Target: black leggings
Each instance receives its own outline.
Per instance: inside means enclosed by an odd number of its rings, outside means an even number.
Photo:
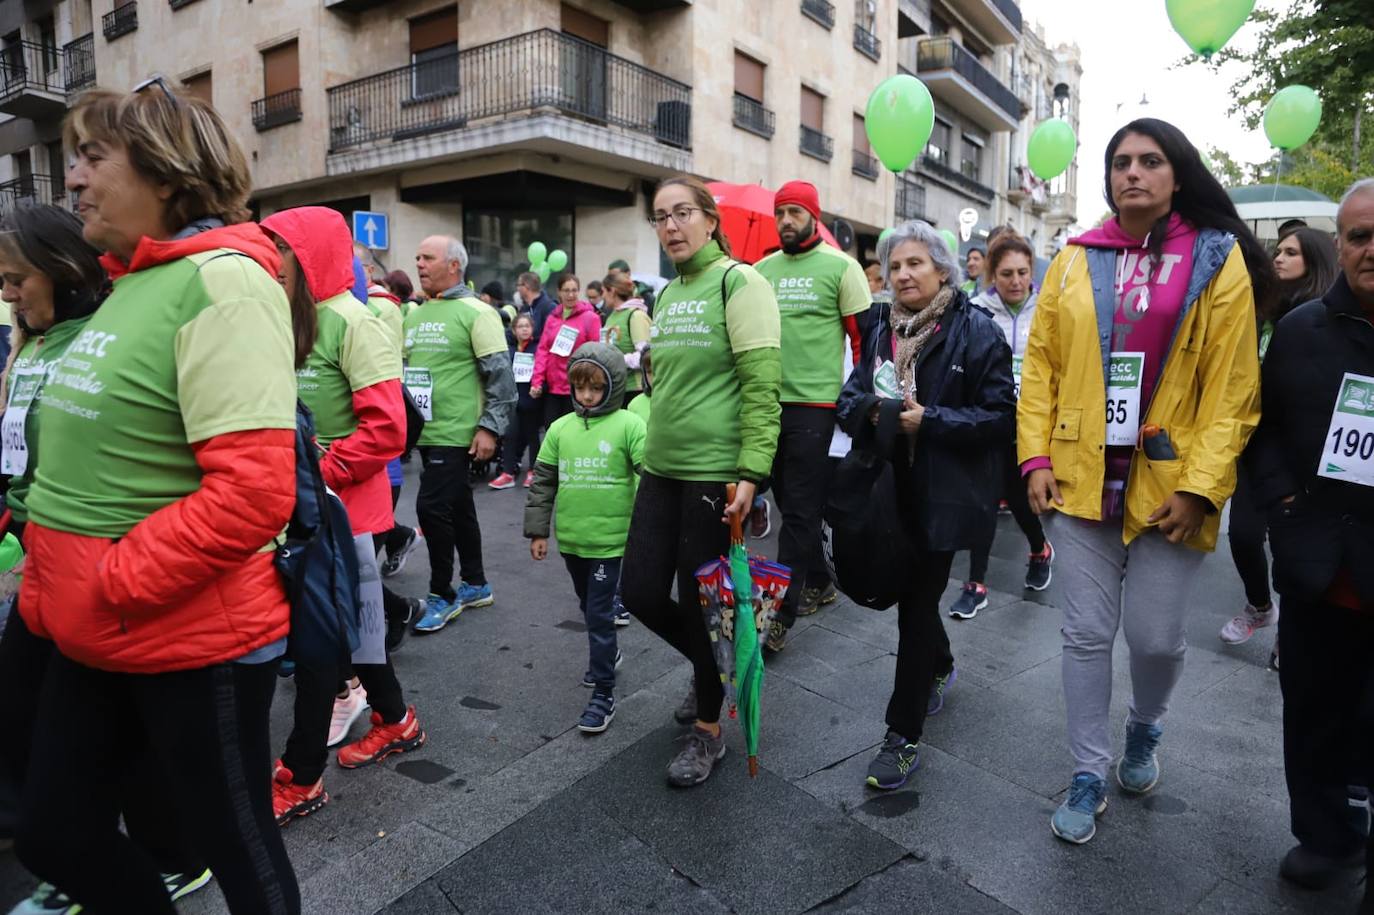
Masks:
[[[540,445],[539,429],[542,423],[544,407],[540,405],[530,408],[517,408],[514,422],[508,428],[503,450],[504,472],[514,476],[519,472],[522,455],[528,450],[528,470],[533,471]]]
[[[1268,562],[1265,550],[1267,531],[1267,519],[1255,503],[1252,488],[1243,463],[1237,466],[1237,485],[1232,498],[1228,534],[1233,562],[1242,581],[1248,604],[1256,608],[1264,608],[1271,603]]]
[[[131,760],[149,748],[165,773],[162,802],[177,813],[184,835],[215,875],[231,913],[294,915],[300,911],[299,888],[271,810],[269,714],[278,663],[247,664],[225,663],[199,669],[148,675],[100,672],[53,653],[43,687],[37,716],[46,724],[35,735],[16,841],[17,856],[35,875],[58,886],[93,913],[133,912],[168,915],[175,912],[154,860],[119,831],[120,774]]]
[[[729,528],[721,522],[725,506],[725,484],[673,480],[644,472],[634,506],[621,575],[622,601],[628,612],[693,663],[699,719],[710,724],[719,720],[724,693],[698,597],[699,587],[694,573],[702,565],[725,554],[729,547]],[[670,598],[674,578],[678,588],[678,601]]]
[[[413,529],[398,522],[385,536],[384,545],[389,557],[399,552],[414,533]],[[391,487],[392,506],[394,511],[398,503],[402,488],[398,485]]]
[[[1045,548],[1045,535],[1039,519],[1030,507],[1027,488],[1013,454],[1008,454],[1005,474],[1002,482],[1003,496],[1016,522],[1027,539],[1031,553],[1039,554]],[[995,533],[994,528],[994,536],[988,538],[986,542],[971,548],[968,580],[982,584],[986,583],[989,559]]]
[[[949,675],[954,666],[952,652],[941,618],[939,601],[947,584],[953,553],[919,553],[912,564],[907,592],[898,599],[899,638],[893,691],[885,715],[887,726],[910,742],[919,742],[922,735],[931,690],[936,677]]]

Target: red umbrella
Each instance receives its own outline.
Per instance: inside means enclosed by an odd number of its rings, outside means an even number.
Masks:
[[[707,186],[713,195],[721,216],[721,228],[729,241],[734,257],[752,264],[781,246],[774,215],[774,191],[761,185],[744,185],[721,182],[710,182]],[[818,227],[823,240],[835,247],[840,247],[822,222]]]

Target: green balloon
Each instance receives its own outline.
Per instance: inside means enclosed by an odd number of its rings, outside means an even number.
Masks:
[[[530,244],[527,250],[528,259],[532,267],[536,267],[545,261],[547,251],[546,246],[541,242],[537,241]]]
[[[1322,111],[1321,101],[1315,90],[1303,85],[1292,85],[1281,89],[1270,101],[1265,110],[1263,121],[1265,134],[1273,146],[1286,151],[1295,149],[1306,143],[1312,136],[1320,123]]]
[[[1166,9],[1171,25],[1193,51],[1205,57],[1209,57],[1221,49],[1248,19],[1255,5],[1255,0],[1166,0]]]
[[[541,283],[547,282],[552,272],[550,265],[546,261],[534,266],[534,272],[539,276]]]
[[[947,229],[941,229],[939,232],[940,236],[944,239],[951,253],[957,256],[958,252],[958,239],[952,231]]]
[[[1072,126],[1060,117],[1044,121],[1036,127],[1029,140],[1027,150],[1028,163],[1033,173],[1042,179],[1048,181],[1062,174],[1072,161],[1076,152],[1077,140]]]
[[[932,131],[934,123],[934,105],[929,91],[918,78],[906,74],[899,74],[885,80],[877,86],[868,100],[865,118],[865,128],[872,150],[889,170],[898,172],[909,166],[924,149]]]
[[[893,228],[884,228],[878,237],[878,244],[881,245],[887,238],[893,234],[894,230]]]
[[[556,249],[548,254],[547,263],[553,271],[561,271],[567,266],[568,258],[567,253],[560,249]]]

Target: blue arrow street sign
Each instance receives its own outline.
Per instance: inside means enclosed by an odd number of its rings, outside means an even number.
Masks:
[[[389,221],[386,213],[367,211],[353,211],[352,216],[352,232],[354,240],[365,245],[371,249],[379,249],[384,250],[389,248]]]

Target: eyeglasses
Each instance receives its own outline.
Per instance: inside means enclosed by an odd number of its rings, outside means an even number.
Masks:
[[[181,103],[173,89],[162,75],[154,75],[140,82],[130,89],[131,94],[137,94],[150,87],[155,86],[161,90],[164,95],[172,104],[174,108],[179,108]]]
[[[695,212],[702,211],[702,208],[683,204],[673,208],[672,213],[656,212],[648,218],[649,224],[656,228],[663,227],[668,221],[672,221],[676,226],[680,227],[690,222]]]

